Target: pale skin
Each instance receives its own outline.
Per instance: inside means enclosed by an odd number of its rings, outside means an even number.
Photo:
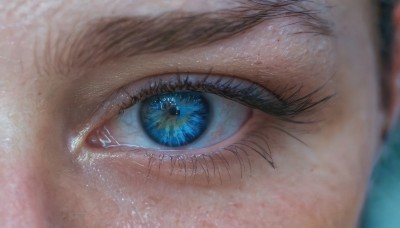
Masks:
[[[268,23],[260,23],[250,30],[233,37],[209,44],[175,51],[123,58],[91,69],[83,75],[62,73],[50,70],[52,61],[46,62],[46,53],[55,49],[58,37],[65,37],[82,29],[86,23],[98,18],[118,16],[158,16],[169,11],[206,12],[234,7],[229,1],[162,0],[108,1],[11,1],[0,0],[0,223],[2,227],[245,227],[355,227],[362,207],[372,166],[378,154],[382,134],[390,123],[397,108],[397,90],[393,87],[391,107],[384,109],[381,105],[381,90],[377,79],[381,76],[377,51],[378,30],[372,22],[376,17],[374,6],[365,0],[344,0],[316,1],[331,8],[320,7],[326,20],[331,22],[332,35],[293,34],[293,31],[302,31],[302,26],[291,23],[291,18],[280,18]],[[175,72],[176,70],[198,74],[208,74],[211,68],[213,74],[229,75],[279,87],[289,83],[302,83],[307,93],[324,84],[322,95],[336,95],[305,119],[317,119],[318,123],[300,125],[283,123],[286,129],[298,137],[304,144],[281,132],[273,131],[272,156],[275,168],[255,154],[248,155],[252,166],[240,175],[238,160],[230,159],[230,179],[224,174],[215,180],[207,181],[201,178],[185,180],[180,176],[170,175],[169,169],[163,166],[149,174],[146,160],[138,156],[114,153],[89,146],[86,139],[92,129],[90,124],[101,125],[101,121],[93,123],[96,118],[105,119],[113,116],[98,117],[97,108],[117,90],[147,77]],[[279,121],[275,118],[266,117],[266,121]],[[226,145],[231,143],[234,139],[227,139]],[[395,72],[390,80],[395,81]]]

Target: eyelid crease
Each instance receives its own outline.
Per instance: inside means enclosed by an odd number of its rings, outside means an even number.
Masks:
[[[303,113],[310,113],[324,103],[330,100],[335,95],[330,95],[315,99],[325,86],[324,85],[302,96],[299,96],[303,89],[303,86],[282,87],[280,90],[272,91],[254,82],[230,76],[214,76],[210,74],[201,75],[186,73],[187,74],[177,73],[167,78],[167,80],[160,76],[150,79],[139,91],[133,92],[128,89],[124,88],[123,91],[131,100],[127,103],[123,104],[120,108],[120,112],[152,96],[164,93],[183,91],[193,91],[211,93],[240,103],[250,108],[256,109],[268,114],[276,116],[289,122],[298,123],[307,123],[307,122],[295,120],[293,118]]]

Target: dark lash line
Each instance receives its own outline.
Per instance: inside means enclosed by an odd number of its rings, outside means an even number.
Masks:
[[[300,114],[305,113],[309,113],[316,109],[320,106],[333,98],[335,94],[329,95],[317,100],[313,99],[317,94],[321,92],[326,85],[325,84],[302,97],[297,98],[298,94],[302,91],[303,86],[293,86],[289,89],[287,85],[280,90],[270,91],[257,83],[241,79],[230,77],[224,80],[224,76],[218,76],[218,79],[214,81],[208,81],[212,73],[205,74],[203,79],[194,83],[190,81],[190,74],[186,74],[182,79],[182,73],[176,73],[176,82],[166,82],[161,79],[150,81],[146,87],[141,89],[139,93],[134,94],[124,91],[130,97],[130,102],[120,107],[120,113],[129,107],[138,103],[152,96],[164,93],[182,91],[194,91],[211,93],[240,103],[250,108],[258,109],[263,112],[280,118],[288,122],[303,124],[316,122],[297,120],[293,119]],[[283,98],[286,93],[290,93],[287,98]],[[243,86],[245,88],[239,88]]]

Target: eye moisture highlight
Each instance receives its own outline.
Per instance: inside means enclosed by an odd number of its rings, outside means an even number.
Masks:
[[[121,156],[132,161],[142,167],[147,167],[148,175],[158,170],[158,175],[165,173],[178,174],[184,178],[202,176],[209,182],[212,175],[218,178],[222,182],[223,176],[230,176],[239,169],[242,177],[244,170],[251,170],[252,161],[257,160],[254,155],[259,156],[275,168],[272,156],[272,149],[284,136],[302,141],[285,129],[288,124],[309,123],[313,121],[299,121],[298,117],[313,110],[332,96],[318,98],[321,88],[315,90],[302,96],[302,87],[285,87],[280,93],[271,91],[255,83],[235,77],[191,74],[170,75],[158,76],[138,81],[127,87],[121,89],[102,108],[103,122],[97,124],[89,135],[87,141],[94,153],[113,156]]]

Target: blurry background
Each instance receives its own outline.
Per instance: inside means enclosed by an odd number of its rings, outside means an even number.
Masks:
[[[377,164],[372,177],[371,184],[371,188],[361,222],[361,228],[400,228],[400,127],[399,123],[397,127],[390,135],[386,144],[383,149],[381,157]]]

